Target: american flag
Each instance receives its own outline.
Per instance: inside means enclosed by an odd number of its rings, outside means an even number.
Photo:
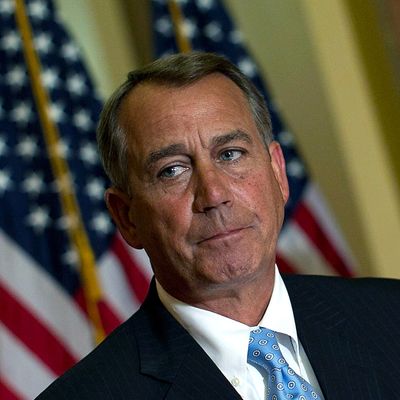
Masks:
[[[278,245],[277,263],[282,272],[296,273],[334,274],[351,277],[355,269],[352,257],[319,190],[309,177],[306,167],[297,150],[293,133],[286,128],[267,87],[261,78],[261,73],[257,65],[246,49],[243,37],[235,27],[221,0],[153,0],[153,19],[155,50],[158,57],[182,51],[176,38],[179,31],[191,49],[216,53],[226,56],[248,77],[263,94],[270,111],[275,138],[282,146],[287,165],[287,172],[290,189],[290,198],[286,208],[285,222]]]
[[[68,236],[75,215],[66,214],[60,202],[60,187],[62,176],[57,176],[51,163],[43,129],[38,116],[39,107],[32,91],[32,81],[24,51],[27,41],[21,34],[21,26],[16,22],[17,6],[28,17],[35,51],[41,70],[38,79],[50,99],[45,111],[59,131],[59,139],[55,145],[57,156],[66,163],[86,233],[95,257],[97,279],[101,294],[96,304],[104,333],[108,333],[137,309],[146,293],[151,274],[145,254],[131,250],[116,232],[105,208],[103,196],[107,181],[99,161],[95,139],[95,129],[101,105],[82,62],[79,49],[62,26],[51,0],[0,0],[0,299],[0,399],[32,399],[59,375],[90,351],[95,345],[93,324],[87,310],[87,301],[79,254]]]

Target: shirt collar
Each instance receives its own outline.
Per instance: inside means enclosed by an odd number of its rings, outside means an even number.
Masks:
[[[178,300],[165,291],[162,287],[160,283],[156,280],[158,294],[162,303],[180,324],[187,330],[224,374],[229,381],[234,376],[242,376],[247,373],[246,369],[247,361],[247,354],[250,328],[246,325],[210,311],[191,306]],[[231,349],[235,349],[234,353]]]
[[[174,317],[193,337],[222,371],[228,370],[232,373],[243,373],[247,360],[247,354],[249,331],[253,328],[246,325],[210,311],[191,306],[178,300],[165,291],[157,280],[156,282],[158,294],[162,303]],[[275,280],[272,295],[266,311],[259,324],[259,325],[287,335],[291,338],[296,354],[299,354],[299,345],[294,316],[288,293],[277,267],[275,265]],[[233,347],[236,351],[232,352]]]
[[[299,344],[296,327],[293,311],[289,296],[285,285],[276,265],[275,268],[275,278],[273,292],[267,309],[258,326],[263,326],[276,332],[285,334],[291,338],[296,354],[299,354]]]

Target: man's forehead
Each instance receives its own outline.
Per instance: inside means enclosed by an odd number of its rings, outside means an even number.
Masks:
[[[221,111],[227,112],[231,109],[237,111],[240,107],[243,113],[247,111],[252,114],[249,102],[242,91],[231,79],[220,73],[212,73],[192,83],[180,86],[172,85],[150,81],[141,82],[129,92],[121,102],[118,118],[121,126],[125,125],[125,128],[136,126],[137,122],[142,123],[145,118],[146,124],[155,122],[158,118],[162,119],[167,113],[172,114],[182,114],[188,110],[187,116],[195,117],[195,110],[209,112],[212,106],[221,107]]]
[[[254,119],[247,100],[238,87],[228,78],[221,74],[211,74],[199,80],[192,84],[181,87],[173,87],[150,82],[141,83],[131,92],[121,108],[120,117],[120,126],[126,132],[130,150],[142,155],[179,143],[187,143],[199,133],[205,147],[210,146],[212,137],[223,136],[234,131],[238,140],[238,131],[249,133],[257,130]]]

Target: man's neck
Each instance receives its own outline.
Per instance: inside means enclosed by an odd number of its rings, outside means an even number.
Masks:
[[[185,295],[180,291],[172,293],[166,288],[162,287],[165,291],[178,300],[189,305],[219,314],[223,316],[250,326],[257,326],[268,306],[273,290],[275,278],[275,272],[273,267],[269,275],[266,274],[243,284],[229,285],[221,285],[213,287],[208,285],[207,290],[196,292],[195,291],[189,292],[190,296]]]

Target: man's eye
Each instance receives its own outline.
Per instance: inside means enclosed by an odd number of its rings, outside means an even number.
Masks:
[[[223,161],[234,161],[241,157],[243,155],[243,151],[239,150],[231,149],[229,150],[227,150],[223,151],[220,155],[220,159]]]
[[[176,177],[180,175],[185,171],[187,170],[187,167],[185,167],[178,165],[173,165],[175,166],[171,166],[164,169],[158,174],[159,177],[164,178],[172,178]]]

